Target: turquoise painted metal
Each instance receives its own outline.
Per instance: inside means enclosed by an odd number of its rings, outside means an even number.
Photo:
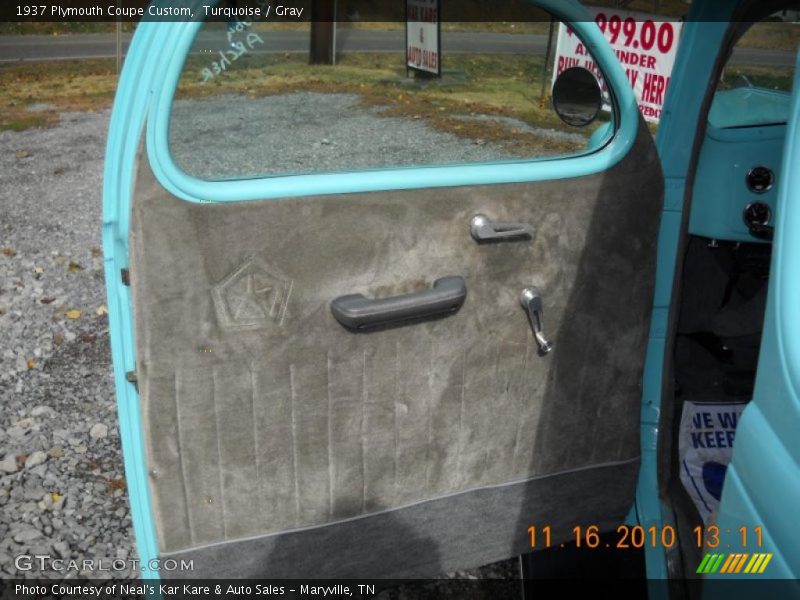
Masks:
[[[104,171],[103,202],[103,248],[110,335],[120,432],[128,493],[141,570],[141,577],[147,579],[158,578],[158,571],[150,567],[158,555],[158,546],[154,530],[145,462],[138,394],[134,386],[126,381],[126,372],[136,370],[133,321],[129,288],[122,283],[121,273],[128,265],[128,240],[130,209],[136,156],[149,99],[149,87],[141,83],[148,80],[148,68],[152,69],[152,58],[148,55],[156,25],[143,26],[137,28],[123,69],[115,98],[109,130]]]
[[[716,92],[708,117],[709,126],[718,129],[737,127],[750,127],[759,125],[780,124],[785,124],[788,120],[790,110],[791,94],[784,92],[759,88],[738,88]]]
[[[150,500],[139,400],[135,387],[126,380],[125,373],[136,369],[133,321],[129,288],[122,284],[120,272],[128,266],[128,233],[136,160],[143,134],[151,167],[162,185],[176,196],[191,202],[229,202],[317,194],[548,180],[581,176],[606,170],[621,160],[630,149],[638,131],[639,117],[636,101],[620,64],[585,9],[575,0],[566,1],[544,0],[535,2],[569,24],[593,54],[605,76],[618,108],[618,126],[613,139],[599,150],[575,157],[487,164],[374,170],[365,172],[286,176],[229,182],[204,182],[182,173],[173,162],[168,146],[169,116],[178,76],[200,23],[142,22],[137,28],[122,71],[110,123],[104,175],[103,202],[103,242],[111,340],[120,429],[133,524],[140,561],[144,565],[141,577],[158,578],[158,570],[149,566],[160,556]]]
[[[781,181],[770,190],[759,194],[752,193],[744,184],[748,170],[757,165],[771,165],[778,172],[777,166],[781,165],[786,131],[786,125],[759,126],[730,128],[718,128],[708,125],[697,169],[698,176],[694,180],[693,201],[689,225],[689,233],[713,239],[758,243],[762,241],[750,234],[742,217],[743,211],[749,203],[757,201],[769,205],[773,211],[773,220],[777,219],[777,197]]]
[[[659,498],[657,449],[660,410],[664,372],[667,327],[683,219],[683,206],[687,191],[687,179],[691,165],[691,150],[703,111],[703,94],[697,91],[706,89],[730,19],[737,3],[693,2],[683,32],[656,139],[665,179],[665,197],[658,243],[655,293],[647,353],[645,359],[641,421],[642,462],[637,489],[636,505],[639,522],[644,528],[674,525],[673,512]],[[665,548],[644,546],[650,599],[668,598],[669,592],[666,581],[670,575]]]
[[[777,221],[768,305],[754,398],[744,412],[738,428],[732,463],[728,469],[719,514],[719,526],[729,545],[725,552],[753,552],[754,527],[763,528],[762,551],[775,553],[768,578],[797,578],[800,574],[800,531],[790,514],[800,497],[800,388],[800,313],[795,309],[800,292],[800,239],[788,232],[800,230],[800,207],[795,197],[800,184],[797,162],[800,158],[800,100],[795,93],[790,111],[785,109],[785,100],[770,99],[780,119],[790,121],[778,193],[762,196],[776,205]],[[653,498],[656,482],[655,448],[657,439],[658,406],[663,378],[664,340],[678,247],[691,155],[686,149],[693,146],[704,99],[697,91],[706,88],[735,3],[692,3],[657,139],[666,181],[665,209],[663,214],[650,345],[645,370],[642,426],[643,463],[637,500],[640,522],[645,526],[672,523],[672,509]],[[706,138],[728,143],[764,138],[757,157],[777,163],[783,148],[771,139],[783,133],[784,127],[757,127],[748,131],[722,128],[738,116],[715,114]],[[708,220],[720,210],[718,203],[730,200],[726,195],[695,187],[691,221],[695,226],[691,233],[717,233],[720,238],[753,241],[727,223],[711,230]],[[656,548],[646,548],[648,578],[666,577],[664,552]],[[739,527],[750,527],[750,546],[737,545]],[[667,587],[651,584],[651,597],[667,597]],[[765,122],[762,110],[753,117]],[[647,454],[648,426],[651,449]]]
[[[781,165],[786,129],[790,112],[791,94],[781,91],[746,87],[716,92],[708,116],[708,126],[698,164],[693,193],[694,200],[689,223],[689,233],[713,239],[758,243],[763,241],[751,236],[741,215],[748,204],[756,201],[768,204],[777,220],[776,201],[780,183],[764,193],[755,194],[742,185],[748,170],[754,165]],[[733,176],[730,165],[734,165]]]
[[[778,197],[778,211],[781,216],[776,222],[766,315],[753,399],[744,411],[738,425],[732,460],[728,468],[719,511],[719,528],[736,532],[742,527],[763,529],[763,544],[760,550],[754,547],[752,534],[748,545],[742,544],[739,535],[732,536],[731,552],[773,552],[774,556],[764,577],[800,579],[800,527],[796,518],[800,493],[800,360],[800,312],[797,307],[800,295],[800,195],[800,59],[795,69],[794,90],[782,169],[783,180]],[[792,597],[800,597],[800,586],[797,586]]]

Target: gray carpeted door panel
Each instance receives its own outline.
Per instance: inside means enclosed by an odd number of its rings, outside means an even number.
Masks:
[[[537,494],[547,494],[551,474],[637,458],[640,386],[651,304],[656,240],[662,197],[660,166],[649,134],[644,126],[629,156],[608,172],[572,180],[295,198],[275,201],[197,205],[174,198],[156,182],[145,161],[141,162],[132,218],[131,269],[137,337],[137,363],[154,513],[161,552],[169,553],[237,539],[329,524],[484,487],[537,478]],[[370,333],[351,333],[334,321],[329,301],[351,292],[379,298],[428,288],[436,278],[463,275],[469,292],[463,308],[451,317]],[[531,241],[478,245],[469,235],[469,219],[479,211],[499,220],[527,222],[537,229]],[[624,485],[605,485],[599,474],[573,486],[575,503],[589,496],[610,515],[624,514],[633,500],[634,476]],[[532,284],[543,293],[545,333],[556,343],[552,354],[540,357],[517,296]],[[523,505],[496,515],[498,527]]]
[[[376,512],[356,518],[320,526],[202,546],[163,555],[161,559],[192,562],[192,569],[170,572],[169,577],[274,578],[426,578],[502,560],[531,550],[529,527],[537,527],[537,549],[546,548],[545,527],[550,527],[550,548],[576,539],[573,528],[595,526],[601,531],[611,530],[624,520],[630,505],[621,503],[606,504],[609,498],[630,498],[638,473],[638,458],[620,463],[597,465],[584,469],[459,493],[388,511]],[[603,490],[602,494],[587,494],[586,489]]]

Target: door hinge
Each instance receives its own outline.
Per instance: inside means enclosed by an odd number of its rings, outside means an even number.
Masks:
[[[138,387],[138,379],[136,371],[128,371],[125,375],[126,381],[133,384],[137,394],[139,390]]]
[[[124,286],[130,286],[130,273],[128,268],[125,268],[121,269],[121,280]]]

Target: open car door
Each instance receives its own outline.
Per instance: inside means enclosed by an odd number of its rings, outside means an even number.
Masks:
[[[194,570],[163,575],[201,577],[425,577],[512,557],[532,549],[531,526],[542,532],[535,548],[574,540],[574,527],[614,530],[633,506],[640,456],[639,426],[642,372],[648,336],[663,185],[659,160],[623,70],[595,24],[577,2],[539,2],[579,36],[603,73],[612,112],[607,143],[564,157],[316,174],[202,180],[176,165],[170,149],[170,114],[180,75],[199,23],[141,24],[127,59],[111,124],[105,187],[105,242],[114,363],[129,492],[141,559],[191,559]]]
[[[800,156],[800,82],[797,78],[800,69],[796,68],[791,112],[786,136],[779,194],[767,304],[753,398],[744,411],[738,424],[732,460],[726,472],[717,525],[707,537],[711,538],[708,553],[719,553],[719,537],[725,538],[725,556],[738,555],[743,565],[733,575],[744,579],[763,574],[764,578],[794,580],[781,589],[783,597],[795,597],[800,591],[796,581],[800,575],[800,547],[797,536],[798,525],[786,521],[788,507],[796,507],[800,494],[800,440],[796,434],[800,425],[800,347],[797,342],[800,331],[796,299],[800,282],[800,242],[796,233],[800,224],[800,180],[797,167]],[[717,582],[707,586],[711,593],[707,597],[720,597],[730,589]],[[697,569],[711,578],[725,579],[725,569],[719,572]]]

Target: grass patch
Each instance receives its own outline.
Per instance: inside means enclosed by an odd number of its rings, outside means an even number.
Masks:
[[[753,86],[767,89],[791,92],[793,81],[793,69],[788,68],[751,66],[741,65],[729,65],[725,68],[723,79],[719,87],[722,89],[729,89],[736,81],[737,77],[744,76]]]
[[[800,26],[791,23],[783,22],[760,22],[754,24],[744,35],[739,41],[737,45],[745,47],[791,51],[796,51],[800,45]]]
[[[58,123],[58,113],[64,111],[88,111],[106,108],[111,105],[117,82],[114,58],[85,60],[42,62],[34,62],[4,66],[0,70],[0,89],[4,90],[0,98],[0,130],[10,130],[19,131],[27,128],[53,126]]]
[[[54,120],[51,115],[35,114],[26,114],[20,116],[17,118],[11,118],[0,125],[1,130],[21,131],[32,128],[43,127],[49,126],[53,124]]]

